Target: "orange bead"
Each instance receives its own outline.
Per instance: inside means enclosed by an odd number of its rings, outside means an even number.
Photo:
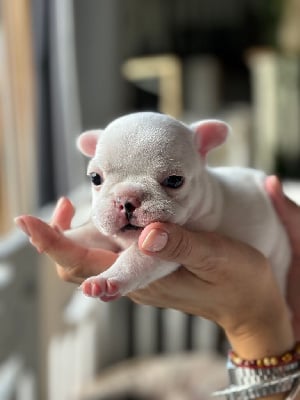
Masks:
[[[293,357],[291,353],[287,353],[285,354],[284,354],[281,358],[284,363],[290,363],[288,362],[292,361]]]
[[[243,361],[242,359],[236,356],[234,356],[233,359],[234,364],[239,365],[241,365]]]
[[[263,362],[264,366],[269,367],[271,364],[270,358],[266,357],[263,359]]]
[[[263,360],[259,359],[256,361],[256,365],[259,367],[262,367],[263,365]]]
[[[279,363],[279,361],[277,357],[272,357],[270,360],[270,364],[273,366],[277,366]]]

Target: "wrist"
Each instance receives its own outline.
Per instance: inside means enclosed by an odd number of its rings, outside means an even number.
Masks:
[[[291,323],[289,310],[282,299],[282,302],[275,307],[268,313],[260,315],[253,319],[249,319],[246,324],[238,326],[233,329],[225,329],[225,332],[233,350],[241,357],[245,359],[254,359],[271,356],[283,353],[293,347],[295,340]]]
[[[279,379],[279,383],[277,383],[267,391],[261,388],[261,398],[265,400],[282,400],[286,399],[291,390],[290,386],[282,386],[279,388],[281,378],[289,378],[289,374],[297,371],[290,368],[299,369],[299,346],[295,347],[295,340],[290,319],[289,312],[283,301],[282,307],[277,310],[277,317],[271,324],[268,319],[249,322],[246,328],[235,329],[234,331],[227,330],[226,333],[234,351],[229,354],[229,359],[233,365],[237,365],[237,373],[245,369],[253,368],[253,374],[258,376],[262,383],[266,382],[269,385],[268,381]],[[241,384],[236,382],[231,376],[230,382],[236,384],[237,390]],[[263,367],[267,372],[266,377],[262,378]],[[276,376],[276,367],[280,370],[279,378]],[[240,381],[245,384],[244,378]],[[293,380],[289,384],[294,385]],[[282,394],[277,392],[283,390]],[[267,374],[271,374],[272,378]],[[273,390],[277,390],[276,394]]]

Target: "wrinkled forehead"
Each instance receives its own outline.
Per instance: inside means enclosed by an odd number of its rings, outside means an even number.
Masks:
[[[121,118],[115,121],[106,128],[98,143],[96,157],[102,165],[103,169],[115,168],[122,169],[133,169],[142,171],[146,168],[156,169],[171,169],[178,170],[188,168],[188,165],[195,154],[192,133],[188,127],[178,121],[160,115],[159,118]]]

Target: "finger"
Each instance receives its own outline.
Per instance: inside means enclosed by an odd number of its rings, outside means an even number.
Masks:
[[[282,186],[279,180],[276,176],[270,176],[266,178],[265,187],[279,215],[283,222],[290,223],[293,221],[295,217],[300,221],[300,209],[298,205],[290,199],[284,194]]]
[[[299,248],[300,226],[300,207],[285,195],[283,191],[282,186],[280,182],[276,176],[270,176],[266,178],[265,187],[269,195],[280,218],[286,229],[291,241],[292,245],[295,250]]]
[[[223,260],[228,258],[227,250],[231,241],[215,233],[207,232],[191,232],[177,225],[166,223],[165,224],[157,222],[149,225],[142,232],[139,239],[139,246],[142,251],[149,255],[153,253],[163,260],[174,261],[185,266],[191,271],[194,265],[200,271],[199,265],[204,274],[203,280],[207,271],[212,269]],[[226,246],[224,245],[226,240]]]
[[[75,212],[74,207],[69,199],[65,197],[62,197],[58,202],[52,216],[51,223],[52,226],[56,226],[63,230],[67,230],[70,229],[71,222]]]
[[[23,216],[16,219],[16,223],[30,238],[31,243],[36,247],[39,252],[48,254],[58,264],[58,271],[62,279],[75,282],[81,281],[87,277],[98,274],[108,268],[116,259],[117,255],[110,251],[99,249],[91,249],[80,246],[79,244],[65,237],[61,231],[49,225],[37,218],[30,216]]]
[[[141,234],[139,240],[139,246],[142,251],[149,255],[154,254],[161,259],[176,262],[182,265],[190,272],[199,278],[204,283],[213,284],[221,286],[232,285],[232,278],[237,284],[245,282],[245,271],[248,275],[249,279],[253,279],[256,269],[251,266],[256,265],[260,265],[267,266],[268,264],[262,254],[258,251],[244,243],[239,242],[219,234],[212,232],[195,232],[189,231],[180,226],[167,223],[164,224],[156,222],[147,226]],[[149,246],[153,248],[154,245],[155,250],[149,251]],[[164,246],[159,249],[158,244]],[[158,243],[155,242],[158,237]],[[243,264],[243,268],[239,267]]]

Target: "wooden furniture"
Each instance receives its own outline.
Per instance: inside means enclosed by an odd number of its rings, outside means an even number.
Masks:
[[[0,4],[1,25],[0,38],[0,138],[1,147],[0,152],[1,159],[0,182],[0,234],[9,231],[13,224],[12,217],[23,212],[32,211],[36,204],[35,188],[36,154],[35,119],[35,92],[31,27],[31,2],[27,0],[3,0]]]

